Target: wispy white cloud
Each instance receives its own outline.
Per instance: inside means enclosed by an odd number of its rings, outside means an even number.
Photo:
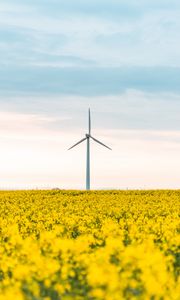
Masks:
[[[59,95],[60,99],[63,94],[91,96],[103,95],[118,95],[129,89],[140,90],[145,92],[160,93],[180,93],[180,68],[151,67],[124,67],[120,68],[116,67],[113,68],[105,67],[98,68],[89,64],[88,68],[85,61],[81,60],[81,67],[72,67],[68,66],[63,68],[42,66],[16,65],[8,64],[1,66],[0,79],[0,93],[2,97],[9,94],[15,97],[15,96],[23,94],[30,95],[34,94],[43,95]],[[68,65],[68,61],[62,58],[62,62],[60,59],[59,63]],[[74,58],[70,59],[70,61],[75,64],[79,62]]]
[[[180,9],[175,4],[164,8],[162,3],[157,5],[154,2],[148,6],[143,0],[140,5],[138,2],[126,3],[128,7],[132,7],[132,12],[126,11],[125,14],[126,17],[122,17],[120,13],[125,3],[118,4],[116,1],[107,6],[116,7],[120,14],[119,18],[113,18],[113,13],[115,16],[116,8],[112,13],[112,18],[102,14],[92,13],[89,6],[89,13],[84,14],[84,6],[82,2],[78,4],[79,9],[74,11],[66,8],[64,13],[64,0],[61,3],[55,2],[54,3],[46,2],[46,7],[49,7],[49,12],[39,8],[43,8],[42,3],[40,4],[33,2],[25,8],[19,4],[15,10],[17,4],[10,5],[6,5],[7,9],[0,5],[1,9],[1,16],[0,20],[1,28],[8,28],[18,32],[24,31],[31,41],[32,49],[39,60],[38,53],[47,52],[52,55],[65,55],[78,57],[84,60],[94,60],[98,66],[120,66],[124,65],[155,66],[179,66],[180,42],[178,44],[180,28]],[[18,43],[24,45],[24,55],[27,51],[26,57],[28,60],[28,46],[22,36],[22,41]],[[133,16],[133,7],[138,7],[141,12],[140,17],[135,10]],[[128,19],[128,14],[132,14],[133,18]],[[7,47],[8,47],[12,40],[8,40]],[[51,47],[52,43],[57,46]],[[64,40],[62,44],[62,36]],[[17,54],[19,49],[17,47]],[[58,11],[58,14],[54,13]]]
[[[77,129],[86,127],[86,120],[87,108],[91,106],[95,127],[100,128],[127,129],[162,130],[166,131],[171,130],[180,130],[179,116],[180,114],[180,93],[147,92],[136,90],[126,90],[126,91],[117,95],[93,96],[65,95],[24,96],[24,95],[16,97],[2,97],[0,102],[2,111],[8,111],[25,113],[29,113],[32,119],[31,115],[38,115],[33,119],[39,118],[48,118],[52,121],[46,124],[53,130],[60,128],[67,131],[67,128],[77,130]]]
[[[19,1],[1,1],[0,6],[0,13],[16,13],[14,14],[19,13],[17,14],[23,13],[27,13],[28,11],[32,11],[32,7],[27,5],[27,4],[21,2],[20,4]]]
[[[14,112],[0,111],[0,136],[1,140],[5,140],[9,139],[14,140],[31,141],[31,140],[35,141],[40,140],[57,140],[57,133],[53,132],[51,128],[52,124],[61,123],[70,119],[70,118],[63,116],[59,117],[55,116],[49,116],[45,114],[34,114],[21,112]]]

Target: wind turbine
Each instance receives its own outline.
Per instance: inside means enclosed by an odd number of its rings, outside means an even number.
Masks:
[[[90,190],[90,139],[91,139],[103,146],[110,150],[112,150],[112,149],[101,142],[93,137],[91,134],[91,116],[90,109],[89,107],[88,114],[88,132],[89,133],[85,134],[85,138],[84,138],[78,142],[68,149],[69,150],[75,147],[79,144],[85,141],[87,141],[87,150],[86,167],[86,190]]]

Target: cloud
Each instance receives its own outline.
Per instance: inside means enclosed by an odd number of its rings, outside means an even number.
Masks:
[[[58,16],[60,11],[64,14],[74,13],[76,14],[78,13],[91,15],[92,14],[104,15],[107,17],[121,16],[128,17],[128,16],[133,17],[137,14],[137,15],[145,13],[147,11],[156,10],[160,9],[165,11],[169,10],[178,9],[179,8],[179,4],[178,0],[174,0],[170,2],[169,0],[160,0],[158,1],[154,0],[150,1],[144,0],[133,0],[129,1],[125,0],[117,1],[119,0],[98,0],[98,2],[94,0],[84,2],[83,0],[78,0],[75,2],[72,0],[65,1],[63,0],[38,0],[38,3],[36,0],[32,0],[26,3],[26,7],[30,8],[30,7],[35,9],[44,14],[52,14]],[[6,0],[6,5],[1,3],[1,7],[8,7],[8,10],[14,6],[14,5],[22,7],[22,5],[25,5],[23,0]]]
[[[1,140],[3,139],[22,140],[27,140],[31,141],[40,140],[48,140],[48,139],[52,140],[57,138],[56,133],[51,129],[52,125],[58,123],[60,124],[70,119],[65,116],[49,116],[46,114],[36,114],[21,112],[14,112],[0,111],[0,136]],[[49,133],[48,138],[46,136],[47,133]]]
[[[156,92],[179,93],[180,89],[180,68],[156,67],[134,67],[108,68],[87,67],[83,66],[83,60],[82,63],[82,67],[68,67],[64,68],[57,66],[45,66],[39,61],[40,65],[30,66],[15,66],[9,65],[5,66],[1,66],[0,79],[0,94],[3,96],[10,94],[14,96],[24,93],[28,94],[55,95],[82,95],[86,96],[107,95],[117,95],[129,89],[141,90],[148,92]],[[62,58],[62,63],[67,64],[67,61]],[[73,64],[73,57],[71,61]],[[76,59],[74,61],[75,64]]]
[[[180,43],[176,42],[179,40],[180,18],[179,19],[180,10],[176,0],[170,6],[167,1],[162,2],[132,1],[114,1],[96,2],[70,1],[50,1],[32,1],[25,6],[21,7],[22,1],[15,1],[11,8],[12,1],[8,1],[4,9],[1,3],[0,20],[1,27],[9,31],[2,36],[1,47],[7,46],[1,57],[2,63],[8,57],[16,57],[17,64],[22,63],[21,56],[29,63],[34,64],[34,61],[43,60],[41,64],[54,66],[56,64],[50,62],[47,56],[43,58],[43,53],[56,56],[65,56],[70,59],[68,66],[71,64],[71,57],[77,57],[81,66],[81,61],[91,61],[95,62],[97,66],[148,66],[179,66]],[[57,66],[66,66],[57,62]],[[16,36],[16,41],[14,39],[12,36]],[[32,62],[30,57],[34,57]]]
[[[146,92],[138,90],[132,90],[130,89],[116,95],[108,95],[100,96],[94,95],[89,96],[71,95],[46,95],[42,96],[24,95],[16,97],[11,96],[7,97],[2,97],[0,101],[1,105],[1,110],[5,111],[30,114],[30,116],[36,115],[39,119],[39,115],[43,118],[50,118],[51,122],[46,122],[45,126],[53,131],[62,130],[66,132],[69,130],[74,131],[72,132],[81,130],[83,135],[87,125],[87,111],[88,107],[91,107],[93,119],[93,125],[95,131],[97,128],[116,129],[120,130],[124,129],[129,130],[135,129],[136,130],[175,131],[180,130],[179,116],[180,114],[180,93],[150,92]]]

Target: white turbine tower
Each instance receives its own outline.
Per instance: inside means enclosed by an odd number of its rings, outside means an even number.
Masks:
[[[96,142],[109,149],[109,150],[113,150],[98,140],[93,137],[92,138],[91,131],[91,117],[90,110],[89,108],[88,115],[88,132],[89,133],[85,134],[85,138],[84,138],[68,149],[69,150],[73,148],[79,144],[85,141],[86,139],[87,143],[87,152],[86,169],[86,190],[90,190],[90,139],[92,139]]]

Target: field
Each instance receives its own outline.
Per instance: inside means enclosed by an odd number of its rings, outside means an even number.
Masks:
[[[179,300],[180,288],[179,272],[180,268],[180,252],[178,247],[180,244],[179,229],[180,201],[180,191],[110,191],[106,192],[46,191],[18,191],[14,192],[0,192],[0,300],[68,300],[73,299],[78,300],[82,299],[97,300],[143,299],[160,300],[166,299]]]

